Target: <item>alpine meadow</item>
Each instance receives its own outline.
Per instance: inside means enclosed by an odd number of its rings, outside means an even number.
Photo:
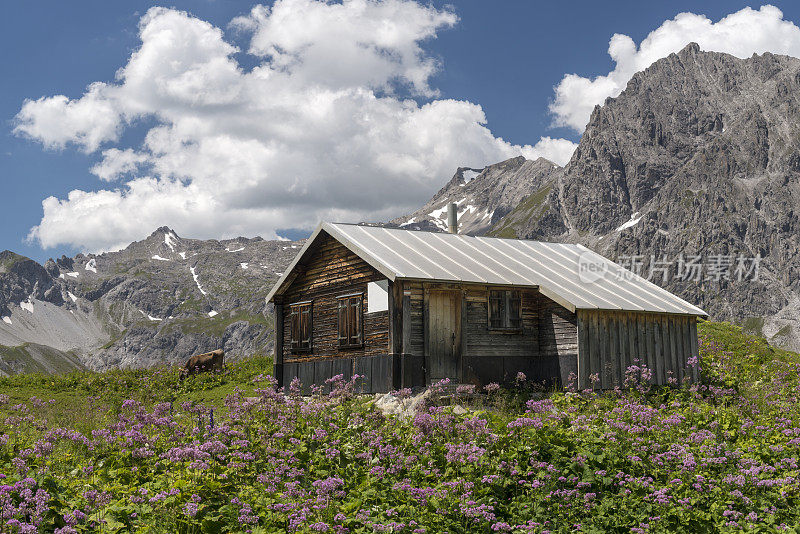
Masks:
[[[210,534],[231,532],[313,534],[800,533],[800,4],[750,6],[737,2],[491,2],[431,0],[285,0],[78,2],[41,1],[0,7],[0,149],[0,534]]]

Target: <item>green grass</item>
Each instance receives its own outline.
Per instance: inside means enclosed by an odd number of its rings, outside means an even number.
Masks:
[[[29,259],[25,257],[10,251],[5,251],[0,254],[0,274],[8,272],[14,265],[21,261]]]
[[[118,406],[126,399],[134,399],[149,407],[159,402],[202,402],[222,408],[225,397],[237,390],[251,395],[256,386],[253,379],[265,374],[272,374],[272,357],[256,355],[234,362],[227,363],[223,372],[199,374],[181,381],[179,375],[179,366],[163,366],[147,369],[120,369],[103,372],[77,371],[54,375],[35,372],[4,377],[0,377],[0,392],[11,396],[20,402],[34,397],[59,399],[58,405],[66,418],[75,418],[75,413],[81,413],[81,406],[86,407],[87,403],[103,402],[111,409]]]
[[[764,323],[765,321],[763,317],[750,317],[745,319],[742,325],[745,331],[745,332],[756,335],[761,335],[763,331]]]
[[[179,313],[200,313],[206,309],[207,303],[204,301],[196,298],[192,295],[189,295],[178,307],[177,309]]]
[[[71,373],[55,376],[32,374],[0,378],[0,464],[4,477],[0,495],[15,519],[30,521],[34,490],[47,492],[47,514],[38,517],[40,531],[54,531],[77,509],[87,516],[77,521],[78,532],[333,532],[370,533],[453,532],[599,532],[798,532],[800,521],[800,408],[800,355],[770,346],[762,336],[749,335],[742,326],[701,321],[698,325],[703,385],[655,388],[641,382],[623,390],[600,392],[537,391],[529,387],[455,399],[465,410],[433,401],[410,418],[385,416],[374,408],[371,396],[353,397],[346,389],[337,396],[281,396],[266,386],[272,363],[269,357],[256,356],[228,365],[222,374],[202,374],[180,382],[177,367]],[[24,480],[36,486],[30,494],[8,489]],[[95,506],[97,494],[106,498]]]
[[[553,187],[553,183],[548,183],[527,197],[513,210],[502,219],[489,233],[490,236],[505,238],[518,238],[515,228],[516,224],[526,221],[538,222],[544,214],[546,210],[548,197]]]
[[[790,335],[792,331],[792,327],[789,323],[781,328],[780,328],[773,337],[784,337]]]
[[[725,322],[702,321],[698,322],[698,335],[703,336],[732,353],[737,360],[744,361],[749,361],[754,358],[763,363],[770,360],[787,361],[793,361],[798,358],[798,354],[793,352],[771,346],[764,336],[751,334],[748,329]]]
[[[34,358],[32,352],[38,353],[39,357],[47,361],[52,369],[58,373],[68,372],[82,366],[76,364],[79,360],[74,353],[66,353],[46,346],[25,343],[14,347],[0,345],[0,361],[5,371],[28,373],[48,373],[48,368]],[[72,365],[68,362],[73,361],[76,365]]]
[[[113,346],[121,339],[126,335],[127,331],[127,329],[121,332],[117,335],[112,337],[108,342],[101,347],[101,348],[105,350],[110,348]]]
[[[22,366],[28,372],[44,371],[43,367],[33,360],[32,355],[31,357],[27,350],[28,343],[22,345],[13,347],[3,346],[0,345],[0,359],[2,359],[4,363],[16,363]]]
[[[243,312],[224,312],[214,317],[203,317],[181,318],[175,319],[169,322],[164,328],[165,331],[172,331],[178,329],[185,334],[207,334],[212,336],[221,337],[229,326],[234,323],[240,321],[245,321],[251,324],[257,324],[271,327],[273,319],[260,314],[254,314]]]

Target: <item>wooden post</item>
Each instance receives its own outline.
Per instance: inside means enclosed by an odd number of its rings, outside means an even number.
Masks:
[[[692,376],[694,383],[699,384],[700,382],[700,377],[698,371],[698,367],[700,363],[699,356],[699,349],[697,331],[697,320],[695,317],[691,317],[689,326],[691,347],[691,357],[697,358],[697,363],[692,368]]]
[[[608,327],[605,333],[609,340],[609,360],[606,364],[609,368],[609,378],[605,387],[609,389],[620,385],[620,368],[621,352],[619,349],[619,325],[618,327],[619,318],[618,314],[612,312],[608,314]]]
[[[413,384],[413,369],[409,367],[414,365],[413,361],[411,357],[412,353],[411,337],[412,331],[411,296],[411,290],[400,289],[400,312],[399,317],[401,326],[400,330],[402,334],[400,341],[401,363],[401,388],[408,388],[419,384]]]
[[[401,352],[405,355],[412,354],[412,323],[411,300],[411,291],[404,291],[402,298],[402,345]]]
[[[387,292],[388,301],[387,305],[388,311],[387,310],[388,333],[387,352],[390,356],[396,352],[394,349],[396,333],[395,324],[395,313],[394,284],[390,281],[388,281]]]
[[[402,282],[398,281],[396,282],[389,282],[389,301],[388,305],[389,311],[389,343],[388,350],[390,354],[399,354],[404,352],[402,346],[404,336],[403,327],[403,305]]]
[[[429,359],[430,354],[429,349],[429,291],[425,284],[423,284],[423,354],[426,372],[425,373],[425,385],[428,385],[430,364]]]
[[[587,319],[588,311],[582,310],[577,310],[577,317],[578,346],[577,357],[577,368],[576,387],[578,391],[588,388],[590,369],[590,356],[589,345],[590,341],[589,334],[589,322]]]
[[[592,312],[590,320],[589,338],[590,354],[590,366],[589,381],[586,388],[598,388],[601,386],[596,383],[592,383],[591,375],[596,375],[599,377],[601,373],[601,364],[599,348],[601,339],[601,333],[599,330],[599,312]]]
[[[691,351],[690,330],[689,323],[690,325],[690,317],[684,317],[682,323],[681,336],[683,347],[683,356],[682,365],[684,369],[684,376],[688,378],[690,383],[694,383],[694,378],[691,369],[687,368],[688,363],[688,359],[692,357]]]
[[[401,324],[401,302],[397,297],[397,291],[399,283],[388,281],[387,294],[388,292],[388,340],[387,347],[390,376],[389,384],[390,388],[396,390],[402,388],[402,371],[401,340],[402,335]]]
[[[467,290],[462,287],[461,291],[460,322],[460,334],[461,334],[458,366],[459,382],[463,383],[465,381],[464,366],[464,362],[467,351],[467,329],[468,325],[467,308]],[[522,315],[522,311],[520,308],[520,312]]]
[[[275,327],[275,342],[274,369],[273,374],[278,383],[278,387],[284,386],[283,367],[284,360],[283,356],[284,344],[284,323],[283,304],[281,304],[276,302],[274,306],[275,319],[274,323]]]

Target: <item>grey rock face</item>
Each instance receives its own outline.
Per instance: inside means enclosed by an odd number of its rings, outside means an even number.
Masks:
[[[694,43],[633,76],[625,91],[595,110],[572,160],[553,177],[553,187],[539,191],[494,225],[491,233],[513,237],[580,242],[612,258],[643,256],[645,277],[652,254],[658,258],[700,255],[705,263],[714,255],[734,256],[729,279],[716,280],[704,271],[700,281],[676,279],[674,266],[666,282],[658,271],[654,281],[708,311],[714,319],[748,322],[783,345],[800,349],[800,317],[797,312],[800,289],[800,219],[800,59],[766,54],[741,60],[723,53],[702,52]],[[749,258],[761,255],[758,280],[737,280],[734,269],[738,255]]]
[[[29,298],[34,298],[56,304],[62,304],[63,300],[60,290],[56,287],[50,274],[40,265],[34,261],[7,250],[0,253],[0,314],[5,315],[9,310],[9,305],[18,305]]]
[[[557,165],[543,158],[532,161],[517,157],[481,169],[459,168],[451,180],[424,206],[412,214],[392,220],[387,226],[396,226],[408,229],[436,231],[447,231],[447,220],[446,205],[454,201],[458,205],[459,233],[474,235],[483,234],[521,203],[526,198],[549,182],[554,173],[559,169]]]
[[[800,59],[766,54],[742,60],[726,54],[701,52],[695,44],[635,75],[624,92],[595,109],[578,148],[564,169],[542,158],[532,162],[519,157],[480,169],[459,168],[453,178],[420,210],[385,224],[411,229],[446,231],[446,204],[458,202],[461,233],[582,243],[613,259],[640,257],[647,278],[651,257],[673,259],[698,255],[706,262],[714,255],[762,257],[758,279],[714,278],[705,270],[699,280],[677,278],[674,261],[665,280],[658,272],[652,281],[706,309],[714,319],[740,321],[780,345],[800,350],[800,83]],[[38,344],[35,353],[44,354],[41,345],[66,354],[74,350],[84,364],[95,369],[179,361],[195,353],[223,347],[233,357],[272,350],[272,316],[263,298],[303,244],[240,238],[222,241],[185,239],[162,227],[146,239],[118,252],[54,260],[43,266],[8,251],[0,255],[0,345]],[[0,366],[0,371],[19,369],[17,364]]]
[[[302,242],[266,241],[262,239],[198,240],[181,238],[164,226],[142,241],[133,243],[122,251],[47,261],[45,268],[30,259],[8,252],[0,254],[0,346],[13,347],[32,343],[77,355],[82,365],[95,369],[147,366],[164,362],[179,362],[196,353],[223,347],[231,358],[271,351],[273,342],[271,309],[264,300],[269,289],[302,246]]]

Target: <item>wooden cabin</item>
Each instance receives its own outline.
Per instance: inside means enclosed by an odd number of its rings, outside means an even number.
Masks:
[[[275,308],[275,377],[286,388],[296,376],[307,389],[336,375],[362,375],[362,392],[384,392],[401,388],[420,388],[447,377],[454,383],[482,384],[512,382],[520,371],[530,380],[557,385],[576,383],[578,388],[612,388],[623,383],[626,369],[638,361],[652,370],[652,384],[668,384],[670,379],[698,381],[697,368],[686,363],[698,354],[696,320],[707,313],[580,245],[481,237],[344,224],[323,223],[318,227],[267,297]]]

